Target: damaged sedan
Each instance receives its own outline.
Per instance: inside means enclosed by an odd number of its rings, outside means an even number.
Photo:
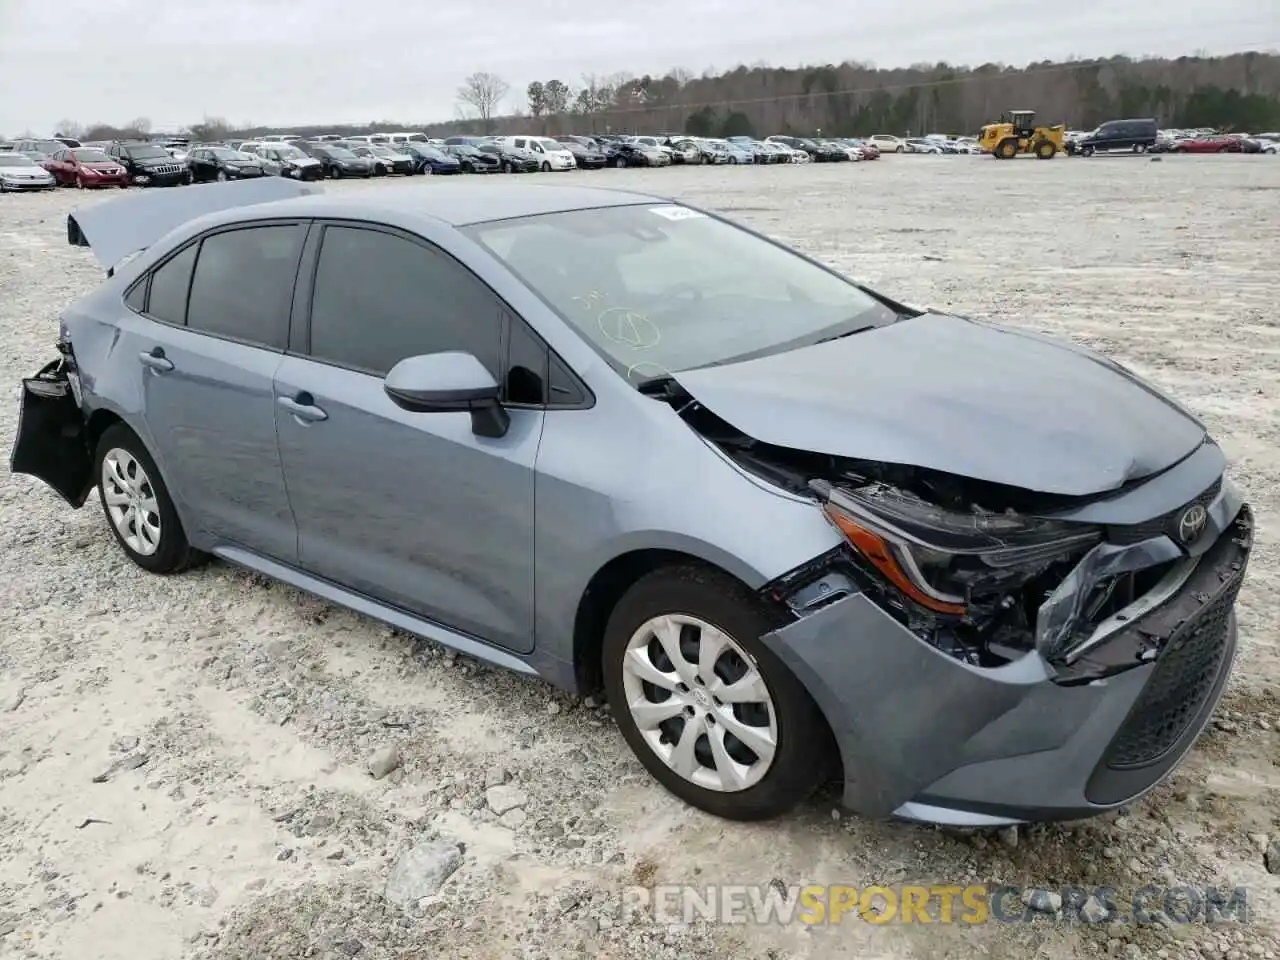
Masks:
[[[721,216],[660,198],[611,190],[521,184],[332,198],[304,185],[274,178],[115,201],[85,209],[68,233],[111,270],[101,287],[63,313],[56,357],[26,383],[11,469],[40,478],[77,508],[96,494],[119,548],[143,569],[169,575],[216,556],[470,655],[583,695],[603,690],[626,742],[656,779],[690,805],[741,821],[780,815],[834,778],[847,808],[867,816],[978,826],[1087,817],[1132,801],[1164,779],[1197,739],[1224,691],[1237,647],[1235,604],[1252,547],[1252,514],[1226,473],[1225,456],[1191,412],[1122,366],[1072,343],[899,302]]]

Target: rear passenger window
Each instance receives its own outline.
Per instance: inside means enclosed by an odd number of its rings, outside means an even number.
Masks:
[[[408,239],[376,230],[331,226],[325,229],[314,285],[310,326],[310,356],[382,376],[403,358],[446,351],[465,351],[474,355],[498,378],[499,374],[500,306],[488,288],[451,257]]]
[[[148,282],[145,276],[134,284],[125,296],[125,305],[131,310],[138,313],[145,312]]]
[[[150,316],[170,324],[183,325],[186,321],[186,311],[188,292],[198,244],[192,244],[159,267],[152,274],[146,312]]]
[[[187,323],[191,329],[222,337],[283,350],[287,342],[290,310],[303,232],[300,225],[274,225],[231,230],[206,237],[201,244],[190,292]]]

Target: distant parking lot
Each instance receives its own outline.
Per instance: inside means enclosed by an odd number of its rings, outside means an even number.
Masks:
[[[1009,840],[833,816],[827,794],[787,821],[746,826],[708,818],[664,793],[632,757],[598,704],[567,700],[541,683],[501,673],[217,563],[173,579],[146,576],[119,553],[95,505],[73,512],[33,480],[6,475],[0,483],[0,603],[9,614],[0,649],[0,951],[29,957],[168,958],[454,956],[560,956],[571,950],[602,957],[752,956],[1039,957],[1191,955],[1261,956],[1280,949],[1262,850],[1280,817],[1279,613],[1272,599],[1280,587],[1280,323],[1277,319],[1280,165],[1265,157],[1128,156],[998,162],[985,157],[902,155],[867,163],[611,170],[527,175],[538,182],[584,184],[670,196],[744,221],[907,301],[1000,320],[1083,341],[1154,379],[1199,414],[1223,445],[1257,517],[1257,544],[1239,606],[1242,650],[1223,713],[1170,781],[1120,816],[1036,829]],[[1222,929],[1021,924],[814,927],[686,925],[618,918],[623,891],[638,884],[765,884],[921,883],[1138,888],[1146,884],[1246,885],[1258,892],[1251,925]],[[112,201],[126,194],[68,191],[0,197],[0,376],[10,389],[51,357],[59,312],[102,277],[89,251],[66,245],[65,217],[76,205]],[[380,895],[403,849],[431,835],[465,845],[461,865],[417,920],[387,911]],[[453,177],[326,182],[326,191],[450,190]],[[497,823],[483,790],[506,782],[528,816]],[[366,775],[370,755],[396,743],[402,768],[384,781]],[[16,430],[16,403],[0,407],[0,434],[8,443]],[[494,190],[528,179],[493,175]]]

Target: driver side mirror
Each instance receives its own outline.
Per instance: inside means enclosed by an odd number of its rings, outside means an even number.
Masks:
[[[407,411],[420,413],[470,411],[472,430],[477,436],[500,438],[506,434],[510,421],[509,415],[500,402],[500,387],[492,375],[473,354],[462,352],[443,352],[405,358],[397,363],[384,377],[384,390],[393,402]]]

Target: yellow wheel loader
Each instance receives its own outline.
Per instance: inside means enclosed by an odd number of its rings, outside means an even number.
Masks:
[[[1036,126],[1034,112],[1019,110],[1005,113],[999,122],[987,124],[982,127],[979,142],[979,147],[998,159],[1011,159],[1021,154],[1033,154],[1039,159],[1052,159],[1057,153],[1065,150],[1065,125]]]

